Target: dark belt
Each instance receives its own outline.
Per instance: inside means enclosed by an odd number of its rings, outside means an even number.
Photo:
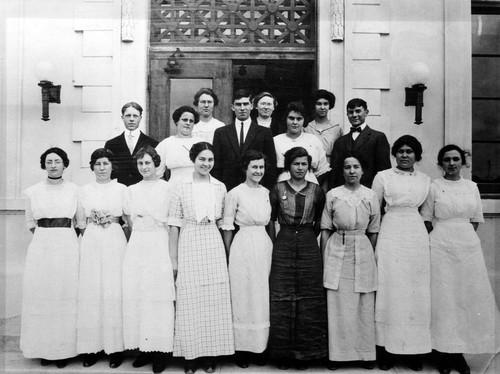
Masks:
[[[51,228],[71,228],[71,224],[72,220],[69,218],[42,218],[37,221],[37,223],[38,227]]]
[[[280,223],[280,228],[298,231],[303,230],[309,230],[314,228],[314,225],[312,224],[293,225],[281,225]]]

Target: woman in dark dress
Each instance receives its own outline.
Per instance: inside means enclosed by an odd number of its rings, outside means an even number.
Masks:
[[[308,361],[325,357],[328,353],[327,338],[327,321],[326,300],[323,285],[323,268],[321,254],[318,244],[317,237],[320,231],[320,220],[325,201],[325,194],[320,186],[304,179],[311,166],[311,157],[303,147],[294,147],[285,153],[284,169],[290,172],[291,178],[276,185],[270,195],[272,210],[271,220],[280,222],[280,230],[274,243],[270,280],[270,332],[269,351],[270,357],[276,360],[280,369],[287,369],[292,361],[298,369],[306,369]]]

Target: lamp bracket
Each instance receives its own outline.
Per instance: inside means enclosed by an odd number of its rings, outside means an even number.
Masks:
[[[405,87],[406,96],[405,99],[405,106],[414,106],[419,105],[424,106],[423,99],[423,92],[428,88],[423,84],[419,83],[419,84],[412,85],[412,87]]]

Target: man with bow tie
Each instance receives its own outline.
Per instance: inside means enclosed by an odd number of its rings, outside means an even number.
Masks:
[[[347,105],[347,117],[352,126],[350,132],[336,140],[334,144],[330,164],[331,168],[329,182],[329,189],[339,186],[344,184],[342,159],[348,155],[355,151],[363,155],[367,161],[367,166],[363,171],[360,183],[371,189],[372,182],[377,172],[391,168],[390,155],[390,147],[386,135],[382,132],[370,128],[365,122],[366,118],[369,113],[366,101],[359,98],[354,98],[349,101]]]
[[[142,177],[137,168],[136,162],[133,157],[138,150],[148,144],[154,148],[158,145],[158,142],[143,133],[139,130],[139,126],[142,119],[142,114],[143,110],[141,106],[134,102],[129,102],[124,105],[121,110],[122,114],[122,119],[125,127],[125,131],[117,137],[109,140],[105,143],[105,147],[114,153],[115,160],[114,167],[111,176],[112,179],[117,179],[118,182],[129,186],[142,180]]]

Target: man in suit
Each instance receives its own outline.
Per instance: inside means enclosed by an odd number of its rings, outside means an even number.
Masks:
[[[137,183],[143,179],[137,168],[136,162],[133,157],[138,150],[148,144],[154,148],[158,145],[158,142],[143,133],[138,129],[142,118],[143,109],[140,105],[134,102],[128,102],[122,108],[122,119],[125,127],[125,131],[121,135],[109,140],[105,143],[105,147],[114,153],[116,164],[116,168],[112,171],[111,178],[116,179],[121,183],[127,186]]]
[[[390,155],[390,147],[386,135],[382,132],[371,129],[365,122],[369,112],[367,107],[367,103],[362,99],[356,98],[350,100],[347,105],[347,117],[352,126],[350,132],[336,140],[333,147],[332,155],[330,164],[331,168],[329,182],[329,189],[336,187],[345,183],[343,176],[343,166],[341,163],[344,157],[355,151],[363,155],[367,162],[367,166],[363,171],[361,182],[364,186],[371,188],[373,180],[377,172],[391,168]]]
[[[214,149],[215,163],[211,174],[217,179],[221,181],[225,184],[228,191],[240,184],[245,180],[245,173],[241,170],[239,165],[242,155],[248,150],[256,150],[262,152],[267,157],[265,174],[262,183],[266,188],[270,189],[276,181],[277,174],[276,167],[276,153],[272,133],[270,129],[259,125],[250,119],[250,113],[252,109],[251,94],[248,90],[243,89],[235,92],[233,99],[232,109],[236,115],[235,123],[219,128],[215,130],[213,143]]]

